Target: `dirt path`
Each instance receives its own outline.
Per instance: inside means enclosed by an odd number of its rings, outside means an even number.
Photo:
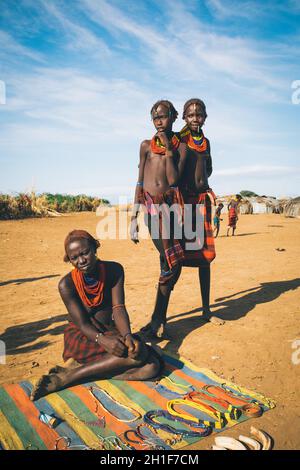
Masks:
[[[172,296],[169,311],[169,332],[175,339],[171,342],[163,342],[159,345],[168,350],[178,352],[199,366],[209,368],[217,374],[248,388],[261,392],[277,401],[277,408],[267,413],[254,424],[265,430],[274,437],[276,449],[296,449],[300,447],[299,392],[300,353],[292,348],[294,339],[300,340],[299,303],[300,221],[277,215],[249,215],[240,217],[236,238],[224,237],[225,225],[221,226],[221,236],[217,240],[217,257],[212,267],[212,309],[228,322],[222,327],[201,323],[196,309],[201,304],[196,270],[185,268]],[[73,228],[83,228],[95,234],[97,219],[94,213],[81,213],[50,219],[36,219],[0,222],[1,259],[0,272],[0,331],[7,348],[7,364],[0,366],[0,383],[13,382],[34,377],[46,371],[50,364],[61,362],[62,343],[66,312],[57,292],[58,279],[70,269],[62,260],[64,236]],[[141,327],[151,315],[155,294],[158,272],[157,254],[150,241],[144,241],[135,247],[129,240],[115,241],[103,240],[100,257],[121,262],[125,266],[127,307],[132,320],[133,330]],[[248,433],[250,426],[249,421],[225,433],[232,436]],[[206,438],[197,448],[207,448],[214,438]],[[292,353],[299,364],[292,363]],[[284,248],[284,252],[275,249]]]

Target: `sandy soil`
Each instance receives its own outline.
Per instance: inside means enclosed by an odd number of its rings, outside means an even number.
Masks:
[[[294,340],[300,340],[299,307],[300,220],[285,218],[279,215],[246,215],[240,217],[236,238],[225,238],[225,221],[221,227],[221,235],[217,240],[217,257],[212,266],[212,309],[227,322],[222,326],[202,323],[199,317],[200,296],[196,269],[185,268],[172,296],[169,311],[169,333],[175,338],[172,342],[166,341],[159,343],[162,348],[180,353],[201,367],[209,368],[219,375],[248,388],[261,392],[277,401],[277,407],[253,423],[273,436],[276,449],[295,449],[300,448],[299,391],[300,353],[292,348]],[[63,241],[67,232],[74,228],[83,228],[95,234],[97,219],[93,213],[81,213],[55,218],[0,222],[1,257],[0,274],[0,329],[7,348],[7,364],[0,366],[0,383],[18,381],[35,377],[46,371],[50,365],[60,362],[66,313],[57,291],[58,280],[69,270],[69,266],[63,263]],[[150,317],[154,301],[158,272],[157,254],[150,240],[135,246],[128,240],[116,241],[104,240],[99,254],[103,259],[120,261],[125,268],[127,305],[132,321],[133,329],[139,329]],[[226,435],[236,436],[249,433],[251,420],[228,431]],[[207,449],[214,439],[210,437],[201,442],[197,448]],[[292,353],[296,361],[299,365],[292,363]],[[282,247],[286,251],[276,251]]]

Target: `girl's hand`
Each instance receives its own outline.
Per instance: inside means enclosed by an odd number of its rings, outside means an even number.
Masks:
[[[167,150],[171,150],[171,143],[168,138],[165,132],[161,131],[162,132],[157,132],[157,136],[160,140],[162,144],[166,147]]]
[[[132,358],[136,358],[139,354],[140,350],[140,341],[133,337],[132,334],[127,334],[124,341],[125,341],[125,345],[127,346],[128,350],[128,356]]]
[[[113,335],[115,336],[107,335],[103,335],[102,334],[100,343],[109,354],[114,355],[119,357],[123,357],[126,351],[126,345],[125,345],[123,340],[119,336]]]

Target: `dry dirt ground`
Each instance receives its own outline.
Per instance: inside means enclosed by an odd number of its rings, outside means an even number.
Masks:
[[[220,236],[217,240],[217,257],[212,266],[212,288],[211,301],[213,311],[226,320],[226,325],[218,326],[201,322],[199,315],[200,297],[196,269],[185,268],[172,296],[168,313],[170,334],[175,339],[158,344],[164,349],[179,353],[189,359],[197,366],[209,368],[219,375],[245,387],[258,391],[276,400],[277,407],[260,418],[253,424],[269,433],[274,439],[276,449],[300,449],[299,404],[300,338],[299,312],[300,260],[300,220],[284,218],[280,215],[245,215],[240,217],[236,237],[225,238],[225,216]],[[82,213],[53,218],[0,222],[1,257],[0,272],[0,330],[7,349],[6,365],[0,365],[0,383],[11,382],[34,378],[47,370],[50,365],[61,362],[64,326],[66,322],[66,312],[57,290],[58,280],[71,268],[62,261],[64,236],[73,228],[83,228],[95,235],[97,220],[95,213]],[[153,306],[158,273],[158,257],[150,239],[135,246],[128,240],[104,240],[99,254],[103,259],[119,261],[124,265],[126,276],[126,302],[134,330],[139,329],[150,317]],[[227,435],[249,434],[250,420],[228,431]],[[197,448],[206,450],[214,440],[210,437],[201,441]]]

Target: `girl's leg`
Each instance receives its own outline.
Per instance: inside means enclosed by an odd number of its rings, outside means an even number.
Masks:
[[[145,352],[146,356],[142,359],[138,360],[130,358],[122,358],[105,353],[99,362],[82,365],[78,367],[66,369],[61,372],[47,374],[42,376],[37,383],[32,391],[30,398],[32,400],[36,400],[44,396],[49,394],[77,384],[97,380],[113,378],[124,380],[146,380],[155,377],[159,372],[161,365],[156,356],[150,352],[145,344]]]
[[[213,315],[210,309],[210,265],[203,267],[199,267],[199,280],[202,300],[203,312],[202,318],[212,323],[217,325],[221,325],[225,323],[224,320],[214,316]]]

